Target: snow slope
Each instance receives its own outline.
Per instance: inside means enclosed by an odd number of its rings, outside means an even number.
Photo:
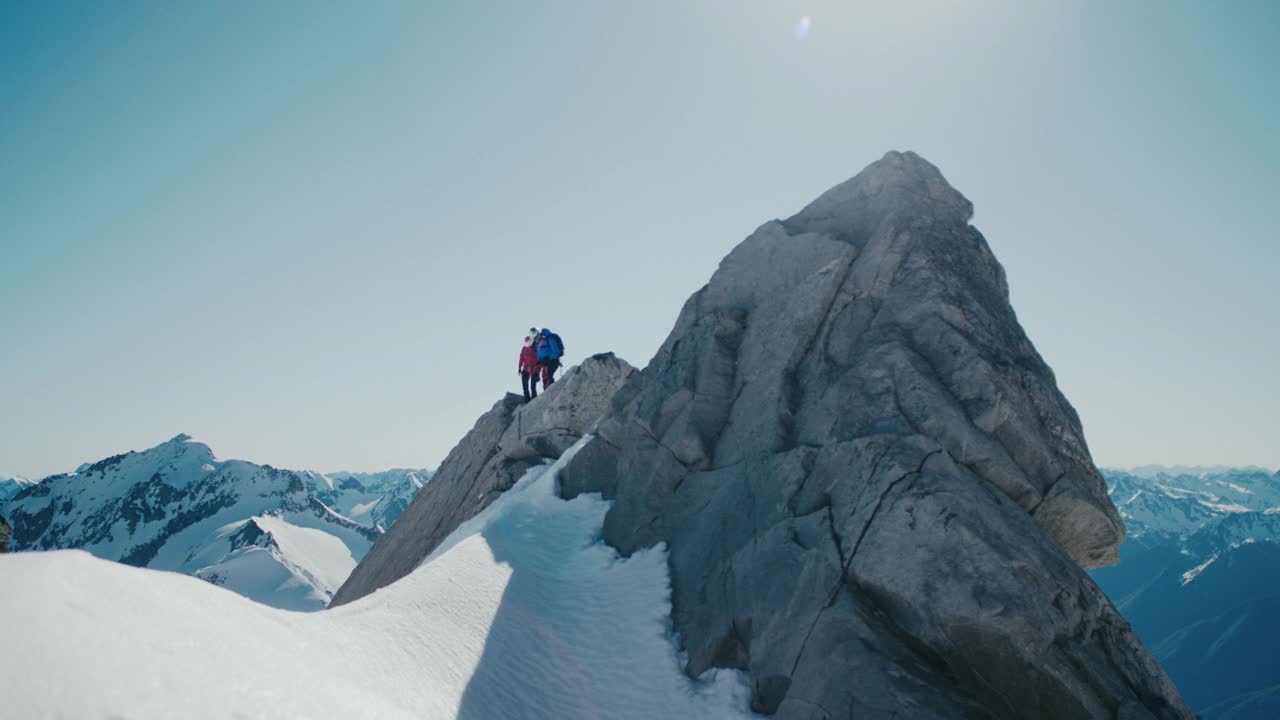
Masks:
[[[362,473],[342,472],[322,474],[311,472],[305,473],[307,489],[326,505],[342,515],[365,525],[383,530],[390,527],[434,473],[423,469],[393,469],[376,473]]]
[[[1172,537],[1185,537],[1234,515],[1273,512],[1280,508],[1280,477],[1257,469],[1246,468],[1206,471],[1195,474],[1171,474],[1147,469],[1145,476],[1132,471],[1103,470],[1111,498],[1125,522],[1128,536],[1135,539],[1150,533]]]
[[[623,559],[599,540],[607,503],[594,495],[563,502],[555,494],[556,472],[576,453],[576,446],[554,465],[537,467],[481,514],[461,527],[409,577],[357,602],[321,613],[292,613],[266,607],[192,578],[105,562],[78,551],[0,556],[0,636],[6,639],[0,658],[0,696],[12,717],[253,718],[599,718],[748,718],[749,692],[741,672],[714,670],[695,681],[685,676],[670,633],[670,592],[665,550],[659,547]]]
[[[304,611],[324,608],[358,562],[349,546],[332,533],[325,530],[298,526],[288,521],[283,513],[267,513],[247,520],[228,524],[215,533],[215,538],[197,551],[185,566],[185,572],[253,599],[268,598],[272,607]]]
[[[392,525],[407,508],[431,477],[431,473],[422,471],[404,471],[403,475],[394,482],[384,486],[382,495],[370,511],[369,517],[374,526],[384,531]]]
[[[340,514],[321,499],[377,504],[407,473],[417,480],[417,470],[386,474],[385,487],[369,488],[353,478],[336,484],[318,473],[289,471],[237,460],[219,461],[208,446],[183,435],[144,451],[124,453],[80,468],[77,472],[49,477],[0,502],[0,513],[12,523],[14,551],[83,549],[99,557],[135,566],[186,573],[220,584],[266,604],[293,610],[321,610],[382,531],[372,523],[363,524]]]

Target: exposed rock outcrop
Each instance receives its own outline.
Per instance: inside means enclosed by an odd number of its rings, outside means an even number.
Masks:
[[[3,517],[0,517],[0,553],[6,553],[10,551],[10,538],[12,533],[11,528],[7,522]]]
[[[406,576],[463,522],[479,513],[534,465],[557,457],[591,430],[608,409],[611,398],[636,371],[631,365],[609,353],[592,356],[567,372],[533,401],[525,405],[522,396],[508,394],[477,420],[476,424],[444,460],[431,482],[424,487],[392,527],[378,541],[333,598],[332,607],[350,602]]]
[[[562,495],[598,490],[616,501],[605,522],[605,540],[626,554],[665,541],[670,551],[674,624],[688,653],[688,673],[729,666],[749,671],[755,709],[791,720],[856,717],[1181,718],[1192,716],[1164,674],[1082,568],[1114,562],[1124,529],[1088,452],[1077,416],[1014,316],[1003,271],[981,234],[969,224],[973,208],[931,165],[914,154],[894,152],[828,192],[790,219],[766,223],[728,255],[709,283],[686,302],[674,329],[651,363],[613,397],[611,413],[562,474]]]

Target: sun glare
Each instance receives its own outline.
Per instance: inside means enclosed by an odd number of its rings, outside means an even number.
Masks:
[[[812,18],[808,15],[801,17],[793,29],[794,34],[797,39],[804,39],[809,33],[812,23]]]

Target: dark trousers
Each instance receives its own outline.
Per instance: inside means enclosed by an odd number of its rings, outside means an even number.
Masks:
[[[537,397],[537,386],[538,378],[536,372],[532,373],[521,371],[522,386],[526,402]]]
[[[560,367],[559,359],[550,361],[541,364],[542,379],[544,391],[555,381],[554,374]]]

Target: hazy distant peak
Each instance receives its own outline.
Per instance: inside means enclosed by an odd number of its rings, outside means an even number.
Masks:
[[[1275,470],[1253,465],[1238,466],[1220,465],[1172,465],[1149,464],[1128,468],[1105,468],[1109,472],[1121,472],[1147,479],[1155,478],[1162,475],[1171,477],[1188,476],[1198,477],[1206,475],[1213,475],[1243,473],[1252,473],[1275,474]]]

